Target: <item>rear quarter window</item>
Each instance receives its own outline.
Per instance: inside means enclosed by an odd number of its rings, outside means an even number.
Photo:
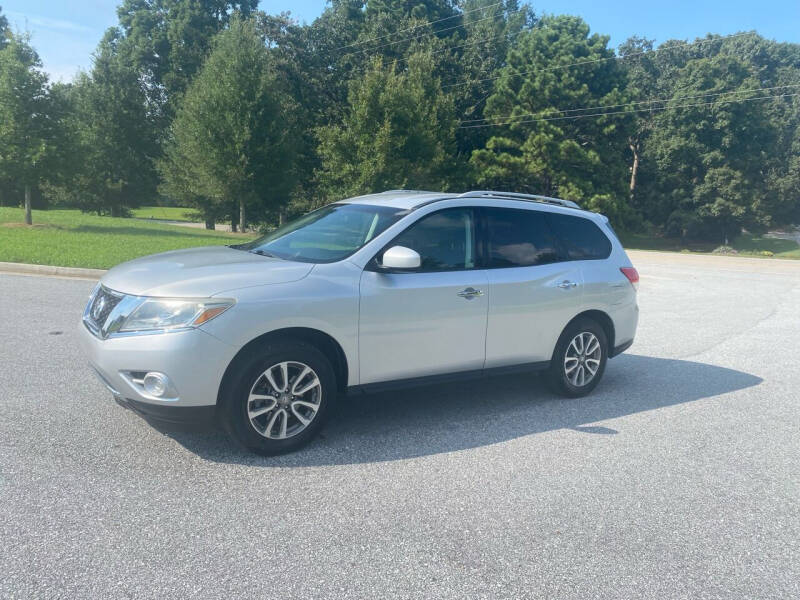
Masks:
[[[546,219],[546,214],[542,211],[501,208],[484,208],[487,232],[486,261],[488,268],[521,267],[551,263],[559,260],[558,245]]]
[[[568,260],[595,260],[608,258],[612,249],[611,242],[603,231],[592,221],[586,218],[562,214],[550,213],[548,217],[553,232],[560,241]]]

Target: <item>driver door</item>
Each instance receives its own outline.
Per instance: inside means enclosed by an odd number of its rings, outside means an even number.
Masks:
[[[475,210],[469,207],[442,209],[427,215],[411,225],[384,249],[399,245],[413,249],[421,255],[421,268],[406,272],[389,272],[381,270],[382,251],[363,271],[360,283],[359,349],[361,383],[364,384],[480,369],[484,366],[488,299],[488,280],[486,270],[476,269]]]

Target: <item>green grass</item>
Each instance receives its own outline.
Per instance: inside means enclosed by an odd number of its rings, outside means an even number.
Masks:
[[[731,241],[730,246],[739,252],[739,256],[771,257],[789,259],[800,259],[800,245],[791,240],[770,238],[746,233]],[[642,234],[625,234],[620,237],[626,249],[702,253],[710,253],[721,244],[705,242],[684,242],[677,238],[667,238]]]
[[[103,217],[82,213],[77,210],[61,210],[33,211],[33,226],[23,225],[24,211],[17,208],[0,207],[0,261],[92,268],[109,268],[119,263],[141,256],[174,249],[211,245],[222,245],[246,241],[255,236],[209,231],[204,229],[154,223],[139,219]]]
[[[131,211],[133,217],[147,219],[155,219],[179,221],[199,222],[201,218],[197,217],[191,208],[183,207],[165,207],[155,206],[153,207],[140,207]]]
[[[800,259],[800,245],[792,240],[769,238],[747,234],[744,234],[734,241],[733,247],[741,253],[748,254],[759,254],[765,251],[772,252],[775,257],[784,258]]]

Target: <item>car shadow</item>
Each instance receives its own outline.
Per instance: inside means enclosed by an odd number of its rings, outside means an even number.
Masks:
[[[368,395],[340,398],[336,410],[320,436],[308,446],[294,453],[276,457],[261,457],[242,450],[222,432],[153,424],[157,429],[200,457],[211,461],[269,467],[334,465],[398,460],[480,447],[552,430],[569,429],[590,435],[615,435],[617,430],[596,423],[632,414],[710,398],[759,384],[763,379],[741,371],[690,361],[625,354],[609,362],[604,379],[589,397],[567,400],[551,393],[536,374],[517,375]]]

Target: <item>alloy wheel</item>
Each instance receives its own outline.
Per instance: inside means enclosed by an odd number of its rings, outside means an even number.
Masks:
[[[576,335],[571,341],[567,347],[564,359],[564,373],[568,382],[575,387],[582,387],[590,383],[594,378],[600,366],[602,357],[602,349],[599,339],[593,334],[587,330]]]
[[[270,366],[257,377],[250,390],[247,401],[247,412],[251,426],[261,435],[270,439],[284,439],[292,437],[304,430],[315,418],[319,410],[322,397],[322,386],[318,375],[313,369],[304,363],[292,361],[285,361]]]

